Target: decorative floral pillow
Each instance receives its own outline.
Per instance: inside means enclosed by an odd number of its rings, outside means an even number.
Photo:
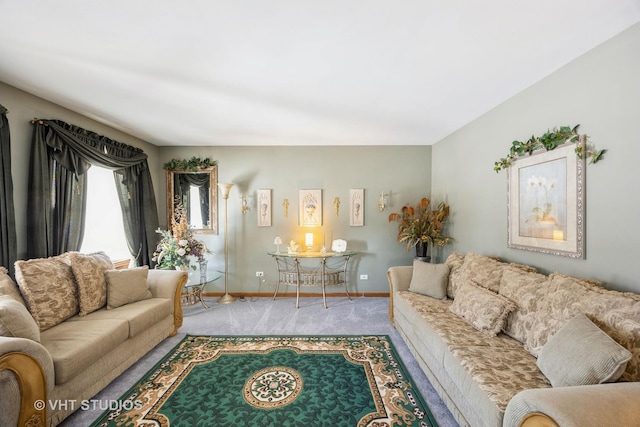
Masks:
[[[505,268],[514,268],[521,269],[525,271],[536,272],[535,267],[516,263],[506,263],[501,261],[496,257],[492,257],[469,252],[464,258],[461,275],[464,282],[472,281],[483,287],[488,289],[495,293],[499,293],[501,280]]]
[[[71,267],[78,287],[79,307],[79,315],[84,316],[105,306],[107,301],[107,288],[105,276],[106,271],[114,268],[112,261],[104,252],[100,252],[89,254],[82,254],[77,252],[73,252],[68,255],[71,262]]]
[[[78,313],[78,305],[77,288],[67,253],[55,257],[16,261],[15,266],[15,273],[17,282],[28,309],[38,325],[41,331],[51,328]]]
[[[462,284],[462,268],[464,261],[464,256],[456,253],[451,253],[453,254],[449,255],[445,262],[449,267],[450,271],[449,278],[447,286],[447,296],[452,299],[454,299],[458,289]]]
[[[527,340],[531,333],[538,323],[538,318],[545,315],[545,311],[543,308],[545,297],[556,287],[552,287],[548,276],[538,273],[528,272],[518,268],[505,268],[502,277],[499,294],[514,302],[517,306],[515,310],[510,313],[504,327],[504,333],[526,345],[528,344]]]
[[[481,332],[490,336],[494,336],[498,334],[503,327],[510,312],[516,308],[516,304],[504,297],[494,293],[473,282],[466,282],[459,288],[454,301],[450,307],[450,311],[462,318]]]

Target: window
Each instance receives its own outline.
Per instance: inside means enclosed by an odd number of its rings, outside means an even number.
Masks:
[[[131,255],[127,246],[122,217],[122,212],[116,189],[113,172],[104,168],[92,166],[87,173],[87,181],[88,189],[87,193],[86,218],[84,236],[81,248],[82,252],[87,253],[103,251],[114,261],[126,259],[130,259]]]

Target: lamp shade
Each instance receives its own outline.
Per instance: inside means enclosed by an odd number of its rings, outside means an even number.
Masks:
[[[218,187],[219,187],[222,193],[223,198],[227,199],[229,196],[230,191],[234,184],[232,183],[218,183]]]

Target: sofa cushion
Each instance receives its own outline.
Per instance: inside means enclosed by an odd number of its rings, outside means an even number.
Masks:
[[[470,252],[465,256],[461,272],[463,283],[470,281],[474,281],[479,285],[490,290],[495,293],[499,293],[500,284],[502,275],[505,268],[517,268],[526,271],[536,272],[535,268],[531,266],[515,263],[508,263],[502,262],[495,257],[490,257]]]
[[[434,264],[425,262],[418,260],[414,260],[412,277],[409,288],[410,291],[438,299],[446,298],[446,294],[449,272],[449,267],[445,264]]]
[[[94,320],[85,320],[81,322],[73,321],[67,321],[41,333],[41,342],[49,352],[53,360],[55,373],[55,384],[62,384],[70,380],[85,369],[90,366],[127,339],[129,334],[128,321],[121,319],[96,319]]]
[[[487,398],[503,412],[511,398],[523,390],[534,388],[550,388],[551,386],[547,378],[541,373],[536,364],[536,359],[520,346],[506,348],[481,346],[451,345],[450,349],[452,357],[446,357],[444,361],[446,370],[463,392],[467,398],[475,402],[474,407],[482,411],[491,411],[491,405],[482,404],[483,400]],[[496,419],[494,423],[489,422],[489,412],[481,417],[486,421],[486,425],[501,425],[501,419]]]
[[[10,296],[6,295],[0,295],[0,336],[24,338],[40,342],[40,331],[35,321],[25,306]]]
[[[89,254],[82,254],[77,252],[73,252],[69,254],[71,266],[78,288],[79,310],[79,315],[83,316],[92,312],[106,305],[106,286],[105,271],[115,268],[110,258],[104,252],[100,252]]]
[[[449,267],[450,271],[449,278],[447,286],[447,296],[452,299],[454,299],[458,288],[462,285],[462,268],[464,261],[464,256],[456,253],[452,253],[452,254],[448,256],[445,262]]]
[[[11,297],[25,306],[25,302],[22,296],[18,287],[8,274],[7,269],[3,267],[0,267],[0,295],[6,295]]]
[[[529,272],[515,268],[506,268],[503,273],[501,280],[499,294],[507,298],[516,304],[516,308],[508,315],[507,320],[503,329],[506,334],[523,343],[525,342],[539,314],[539,305],[545,295],[548,294],[549,284],[549,280],[547,276],[539,273]]]
[[[408,313],[404,317],[410,317],[414,314],[426,321],[440,339],[447,345],[489,346],[502,347],[522,347],[520,343],[501,333],[496,336],[489,336],[478,333],[478,330],[450,310],[453,300],[440,300],[407,291],[397,292],[393,305],[399,312]]]
[[[55,257],[16,261],[15,266],[16,279],[21,293],[29,310],[42,332],[43,331],[62,322],[72,316],[78,313],[78,305],[77,288],[67,253]]]
[[[541,371],[550,381],[554,387],[598,384],[617,381],[625,370],[627,363],[631,358],[632,354],[616,342],[588,319],[584,314],[580,313],[567,322],[559,331],[550,338],[540,351],[537,364]]]
[[[497,335],[502,329],[508,315],[516,307],[514,303],[508,299],[492,292],[480,286],[473,282],[467,282],[457,292],[456,298],[450,308],[452,312],[464,319],[477,329],[484,334],[491,336]]]
[[[106,270],[105,275],[107,282],[107,309],[113,309],[129,303],[151,298],[152,295],[147,283],[148,271],[148,266],[134,268],[117,270]]]
[[[554,335],[566,322],[579,313],[585,313],[598,327],[633,354],[621,379],[625,381],[640,381],[640,294],[630,293],[608,290],[591,282],[558,274],[552,274],[547,287],[548,292],[538,304],[538,315],[525,344],[526,348],[537,356],[550,337]]]
[[[449,313],[449,308],[453,301],[448,299],[437,299],[409,291],[401,291],[396,294],[415,310],[420,313],[426,312],[445,313]]]
[[[91,313],[86,316],[76,316],[68,320],[73,322],[78,321],[103,319],[119,319],[128,321],[129,337],[134,337],[146,331],[153,325],[160,322],[164,318],[173,316],[173,306],[171,300],[163,298],[152,298],[131,303],[112,309],[108,309],[104,308]]]

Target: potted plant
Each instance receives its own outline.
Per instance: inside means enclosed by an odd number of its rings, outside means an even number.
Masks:
[[[426,255],[428,248],[432,246],[431,255],[433,257],[433,245],[443,246],[451,241],[451,238],[443,234],[443,230],[446,220],[449,215],[449,205],[443,202],[439,203],[436,209],[430,209],[431,201],[429,198],[423,197],[416,206],[403,206],[399,213],[390,213],[388,220],[389,222],[398,221],[398,233],[397,238],[400,243],[406,244],[407,253],[411,247],[416,247],[416,257],[428,262],[431,257]]]

